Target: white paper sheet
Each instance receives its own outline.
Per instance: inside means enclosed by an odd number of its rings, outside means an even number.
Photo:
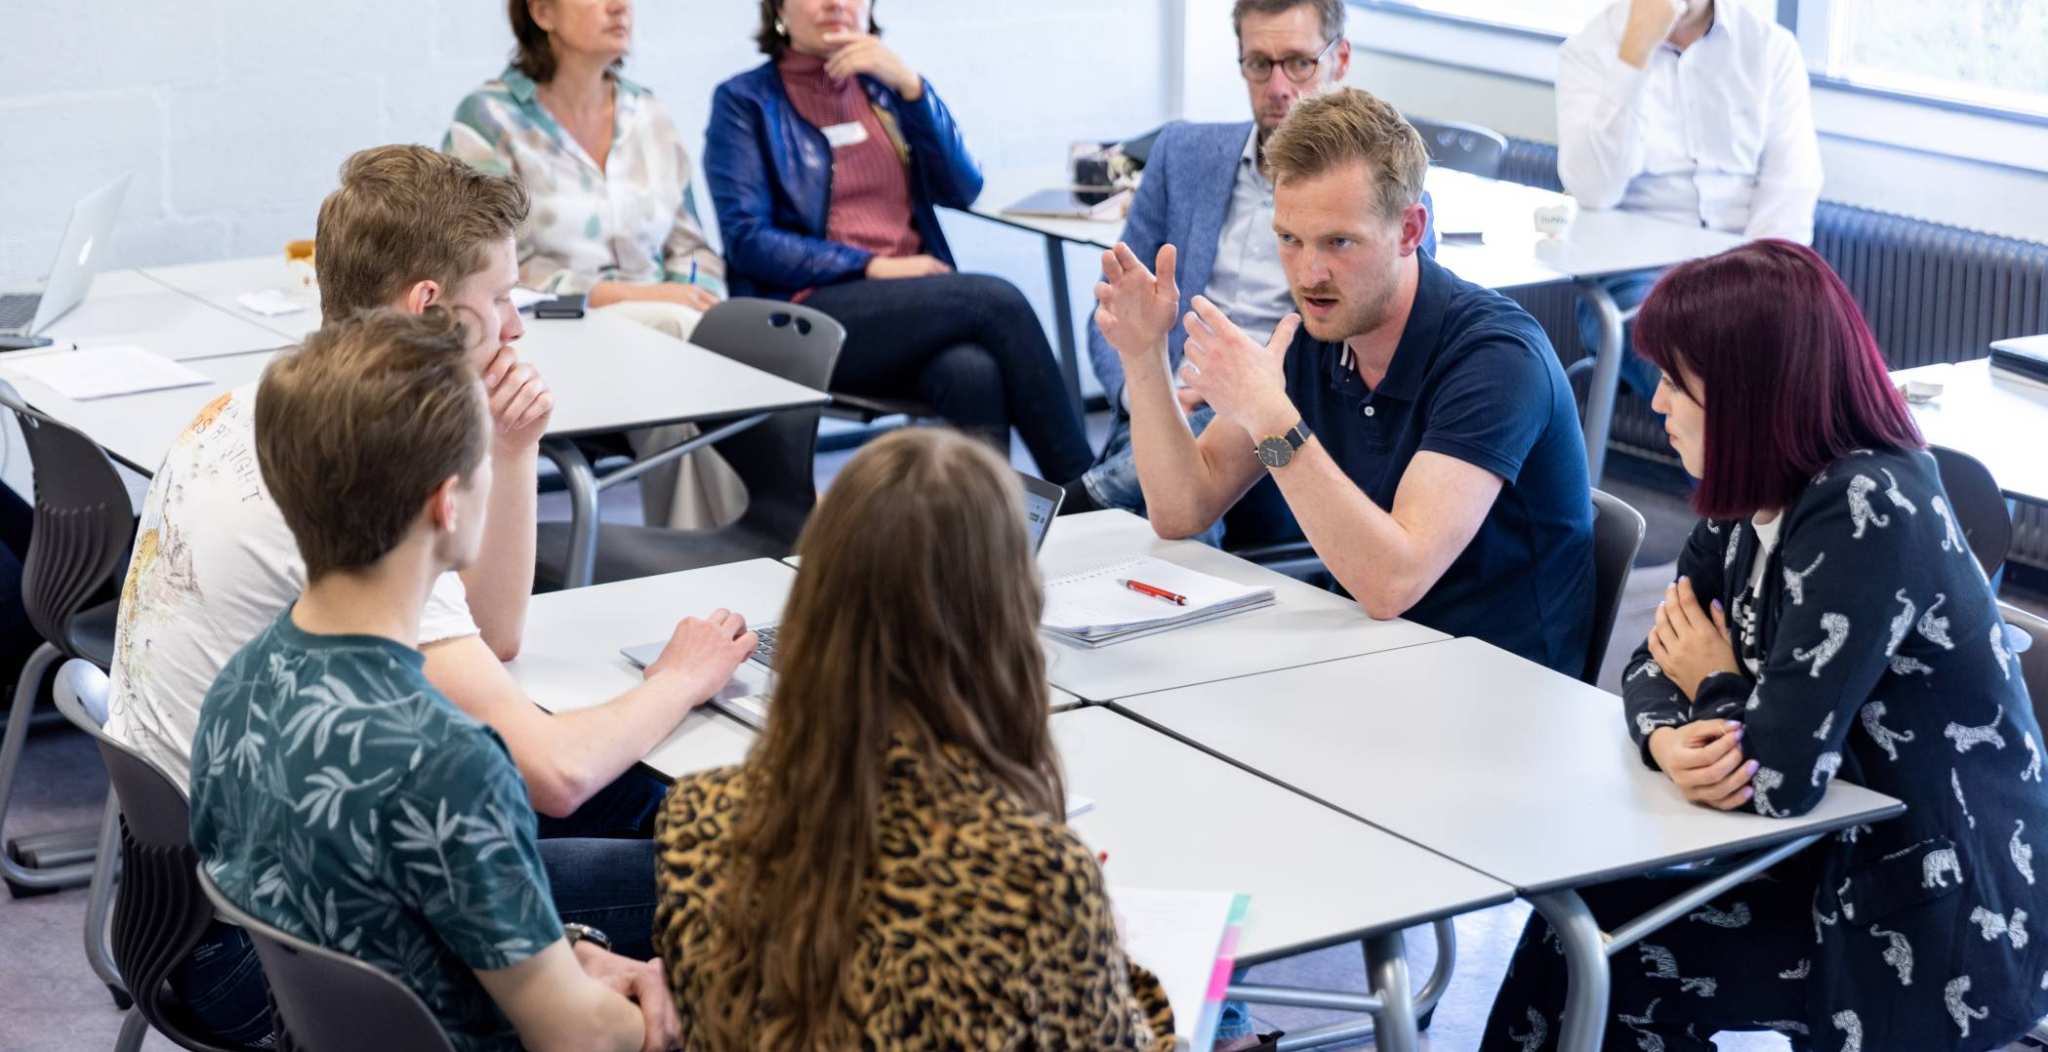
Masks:
[[[62,351],[5,360],[5,373],[45,385],[68,399],[83,401],[210,383],[209,378],[167,357],[134,345],[110,345],[71,351]]]

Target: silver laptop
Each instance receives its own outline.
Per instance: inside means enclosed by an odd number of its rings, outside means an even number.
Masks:
[[[1018,476],[1024,490],[1026,525],[1034,553],[1040,549],[1065,496],[1061,487],[1020,472]],[[752,627],[759,641],[749,660],[764,670],[773,670],[778,624],[771,623]],[[644,668],[659,656],[667,641],[663,639],[624,648],[620,651],[635,667]],[[748,695],[765,690],[765,683],[757,686],[750,682],[746,684]],[[736,681],[755,677],[742,677],[736,674]]]
[[[125,174],[108,185],[83,197],[73,208],[58,253],[40,290],[0,292],[0,337],[21,338],[34,337],[82,302],[89,290],[97,270],[99,259],[111,245],[111,235],[130,177]]]

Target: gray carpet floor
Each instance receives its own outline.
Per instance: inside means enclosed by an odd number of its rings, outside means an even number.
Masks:
[[[0,1049],[9,1052],[65,1052],[111,1048],[122,1018],[85,963],[81,947],[86,890],[79,888],[44,896],[0,902]],[[65,727],[35,734],[27,747],[6,835],[96,824],[105,795],[105,780],[95,751],[81,734]],[[1457,919],[1458,966],[1422,1047],[1439,1052],[1475,1049],[1488,1008],[1529,909],[1517,903]],[[1668,553],[1658,564],[1641,566],[1631,578],[1601,681],[1610,690],[1618,684],[1621,661],[1647,630],[1659,594],[1674,572],[1669,562],[1693,521],[1682,494],[1657,474],[1624,468],[1611,474],[1607,487],[1642,510],[1651,525],[1645,554]],[[1259,983],[1364,991],[1363,963],[1357,946],[1340,946],[1258,966],[1249,975]],[[1264,1028],[1293,1030],[1357,1017],[1309,1010],[1262,1008],[1256,1012]],[[629,485],[605,493],[600,513],[609,521],[638,522],[638,493]],[[1435,946],[1427,930],[1410,933],[1410,963],[1418,986],[1434,964]],[[1716,1043],[1729,1052],[1788,1048],[1784,1040],[1768,1035],[1725,1035]],[[821,489],[851,453],[821,454],[818,465]],[[1250,831],[1241,831],[1246,850],[1267,852],[1284,865],[1285,844],[1260,844]],[[542,497],[542,518],[566,518],[567,504],[560,493]],[[173,1044],[152,1033],[144,1048],[170,1050]],[[1090,429],[1099,443],[1103,426],[1098,413]],[[2031,608],[2048,609],[2034,597],[2022,597]],[[1369,1041],[1345,1047],[1370,1048]],[[1020,451],[1019,466],[1030,466]]]

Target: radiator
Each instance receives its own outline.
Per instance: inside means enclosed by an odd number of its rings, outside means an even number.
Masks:
[[[1814,247],[1837,271],[1858,301],[1891,368],[1900,368],[1981,357],[1992,340],[2017,335],[2048,332],[2048,245],[1826,201],[1817,208]],[[1576,294],[1567,286],[1548,286],[1510,294],[1541,322],[1565,362],[1584,356],[1575,316]],[[1624,393],[1617,400],[1610,449],[1675,464],[1660,425],[1643,400]],[[1559,191],[1554,145],[1510,138],[1501,177]],[[2023,504],[2017,512],[2011,560],[2048,571],[2048,509]]]

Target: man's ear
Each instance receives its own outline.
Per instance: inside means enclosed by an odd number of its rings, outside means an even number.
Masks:
[[[1352,53],[1352,45],[1347,37],[1338,41],[1332,53],[1333,86],[1342,84],[1347,76]]]
[[[1427,230],[1429,217],[1428,209],[1421,201],[1406,208],[1401,218],[1401,232],[1400,251],[1403,256],[1411,255],[1419,250]]]
[[[435,488],[428,500],[426,511],[429,523],[436,534],[452,534],[458,529],[460,504],[456,495],[463,482],[460,477],[451,475]]]
[[[423,314],[428,308],[442,302],[442,291],[438,283],[432,280],[421,280],[408,288],[401,300],[401,306],[408,314]]]

